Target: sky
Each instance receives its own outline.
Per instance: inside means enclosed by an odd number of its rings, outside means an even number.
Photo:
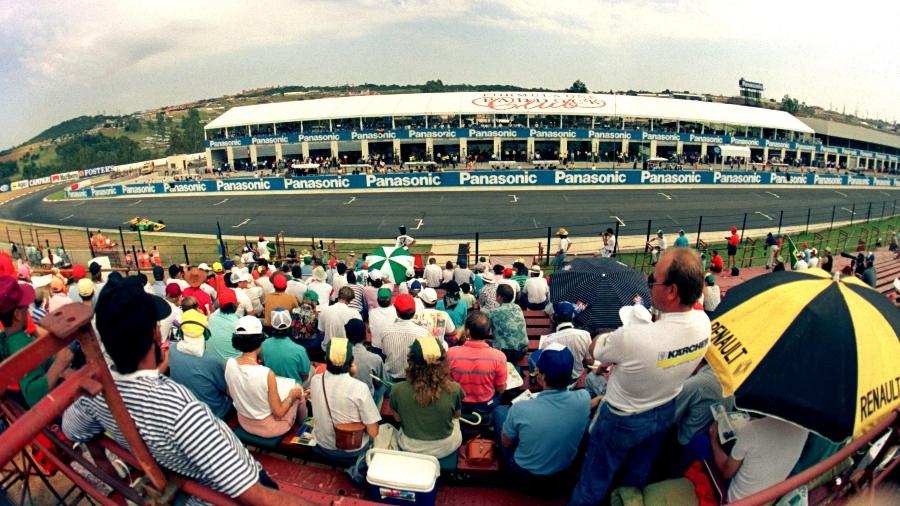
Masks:
[[[243,89],[274,85],[322,85],[354,83],[419,83],[440,78],[444,83],[505,84],[563,89],[579,78],[593,91],[640,89],[660,91],[664,89],[735,95],[740,77],[766,84],[766,97],[790,95],[807,103],[894,122],[900,115],[900,54],[894,33],[900,14],[900,1],[860,1],[600,0],[539,1],[535,0],[375,0],[300,1],[278,0],[78,1],[2,0],[0,12],[0,150],[20,143],[62,120],[89,114],[122,114],[238,92]]]

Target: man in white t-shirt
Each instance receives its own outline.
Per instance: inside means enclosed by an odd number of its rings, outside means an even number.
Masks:
[[[398,235],[395,241],[395,247],[409,249],[414,243],[415,245],[416,240],[407,234],[407,230],[405,226],[400,226],[399,231],[400,235]]]
[[[380,288],[377,292],[377,299],[378,307],[369,310],[368,315],[371,338],[371,344],[372,348],[376,348],[380,351],[382,347],[382,332],[397,320],[397,313],[395,308],[392,304],[392,296],[391,291],[385,288]]]
[[[687,247],[665,251],[654,268],[655,281],[651,286],[651,302],[661,315],[656,322],[622,327],[611,333],[599,335],[592,345],[594,359],[604,363],[615,364],[607,386],[606,395],[590,432],[590,441],[578,484],[569,505],[592,505],[601,503],[607,496],[611,482],[621,468],[624,486],[643,487],[648,480],[652,464],[667,431],[675,419],[675,398],[706,352],[711,332],[709,319],[704,312],[693,310],[693,305],[702,293],[703,273],[697,253]]]
[[[572,303],[564,301],[554,304],[554,311],[553,320],[556,325],[556,332],[541,337],[539,343],[539,349],[545,349],[554,342],[567,347],[574,357],[574,363],[571,376],[573,381],[580,377],[585,367],[594,361],[593,357],[590,351],[591,337],[589,332],[574,327],[575,307]]]
[[[545,278],[541,276],[541,270],[539,265],[533,265],[530,269],[530,277],[525,281],[524,290],[526,297],[527,309],[532,310],[544,310],[549,300],[549,287]]]
[[[238,307],[235,313],[240,316],[261,314],[263,309],[262,300],[262,290],[259,286],[251,285],[252,277],[249,273],[246,268],[234,268],[231,274],[231,281],[238,286],[234,289],[238,303]]]
[[[257,258],[262,259],[268,260],[270,256],[268,248],[269,241],[265,240],[265,236],[261,234],[258,239],[257,246]]]
[[[564,262],[568,252],[571,247],[571,242],[568,238],[568,231],[564,228],[560,228],[557,234],[560,238],[559,246],[557,250],[554,258],[551,264],[558,270],[562,268]]]
[[[612,228],[607,228],[603,235],[602,234],[604,245],[600,251],[602,257],[611,257],[615,254],[616,250],[616,237]]]
[[[330,305],[330,300],[333,289],[331,285],[326,282],[327,275],[323,267],[317,265],[313,270],[312,277],[307,286],[308,289],[316,292],[319,297],[319,302],[318,306],[320,310]]]
[[[727,497],[729,503],[749,496],[766,489],[786,479],[801,456],[809,431],[795,425],[770,417],[762,417],[750,421],[742,427],[735,429],[736,440],[729,455],[723,450],[719,441],[717,424],[713,423],[709,433],[712,445],[713,456],[716,466],[723,477],[730,480]]]
[[[428,264],[424,270],[424,276],[427,286],[434,288],[441,287],[443,273],[441,267],[437,265],[435,257],[431,257]]]
[[[318,330],[323,336],[322,349],[324,350],[331,339],[335,337],[346,337],[345,328],[346,323],[352,319],[362,319],[360,312],[348,305],[353,301],[355,295],[353,291],[350,287],[345,286],[338,293],[338,297],[336,303],[322,309],[318,316]]]

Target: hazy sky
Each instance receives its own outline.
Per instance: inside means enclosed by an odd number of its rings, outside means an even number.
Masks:
[[[248,2],[220,0],[84,1],[0,0],[0,149],[17,144],[59,121],[84,114],[126,113],[275,84],[419,83],[440,77],[445,83],[500,83],[561,88],[580,78],[593,90],[641,88],[736,94],[739,77],[764,82],[767,96],[780,98],[786,93],[808,103],[893,121],[900,115],[900,53],[895,33],[900,11],[898,1],[743,1],[707,0],[583,1],[487,0],[482,2],[390,0],[291,1],[259,0]]]

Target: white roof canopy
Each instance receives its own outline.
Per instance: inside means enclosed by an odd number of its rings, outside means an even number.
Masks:
[[[726,144],[717,145],[721,153],[719,153],[722,157],[743,158],[750,158],[751,154],[750,148],[746,146],[742,146]]]
[[[809,133],[814,133],[810,127],[793,116],[783,111],[719,103],[664,98],[601,94],[548,93],[536,92],[454,92],[448,93],[394,94],[341,97],[253,105],[232,108],[208,124],[206,129],[289,122],[346,118],[403,116],[478,115],[579,115],[688,121],[703,123],[769,128]]]

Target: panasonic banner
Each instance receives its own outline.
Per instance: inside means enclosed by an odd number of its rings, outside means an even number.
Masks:
[[[217,193],[266,192],[305,192],[347,190],[398,190],[422,188],[446,189],[461,188],[557,187],[564,188],[631,186],[673,186],[768,185],[802,187],[826,186],[900,188],[900,179],[881,177],[735,171],[685,171],[606,170],[505,170],[501,171],[471,171],[435,173],[416,173],[341,175],[328,175],[287,178],[282,177],[222,179],[182,182],[129,184],[93,187],[67,191],[67,197],[74,198]]]

